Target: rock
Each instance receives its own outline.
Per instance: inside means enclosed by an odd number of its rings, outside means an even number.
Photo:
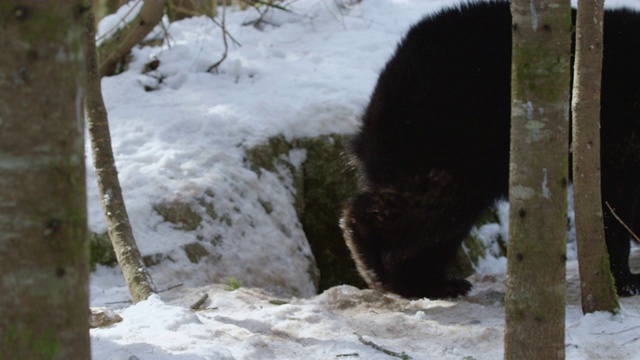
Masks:
[[[94,328],[110,326],[110,325],[121,322],[123,318],[114,312],[103,307],[91,307],[89,313],[89,320],[90,328]]]

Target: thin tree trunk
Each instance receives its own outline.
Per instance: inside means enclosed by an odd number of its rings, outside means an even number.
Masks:
[[[600,173],[600,100],[603,42],[604,0],[580,0],[578,4],[576,31],[576,44],[572,109],[574,196],[575,222],[578,250],[582,308],[584,313],[599,311],[615,312],[619,306],[610,267],[604,233]]]
[[[89,303],[87,221],[83,130],[83,121],[79,103],[84,48],[82,19],[83,1],[14,0],[2,2],[0,15],[0,147],[0,359],[90,359],[89,327],[87,319]]]
[[[98,50],[99,58],[99,73],[101,77],[115,74],[116,65],[124,56],[130,52],[132,48],[140,43],[153,29],[161,21],[167,0],[145,0],[137,16],[100,45]]]
[[[144,264],[133,235],[119,182],[111,145],[111,141],[107,115],[101,91],[101,82],[98,72],[93,15],[90,13],[87,28],[86,44],[87,50],[87,78],[85,100],[85,108],[87,115],[87,122],[91,140],[94,165],[103,207],[108,227],[108,233],[134,303],[147,299],[149,295],[156,292],[152,279]]]
[[[510,208],[507,289],[505,300],[505,359],[564,359],[565,285],[568,153],[571,18],[569,0],[513,0],[511,6],[513,20],[511,140],[509,195]]]

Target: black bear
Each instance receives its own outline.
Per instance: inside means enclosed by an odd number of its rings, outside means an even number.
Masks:
[[[363,189],[348,200],[341,221],[344,236],[362,276],[371,287],[409,297],[453,297],[466,294],[472,287],[468,280],[447,278],[447,269],[462,241],[481,213],[499,198],[507,195],[509,168],[511,32],[511,18],[508,1],[465,3],[427,17],[411,28],[381,73],[369,104],[363,115],[361,128],[350,143],[350,154],[362,177]],[[632,229],[640,229],[640,13],[628,9],[608,9],[605,13],[601,119],[602,199],[609,202]],[[606,242],[619,295],[640,294],[640,276],[629,271],[630,235],[605,209]]]

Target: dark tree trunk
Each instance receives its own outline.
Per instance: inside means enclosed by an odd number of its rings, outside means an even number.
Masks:
[[[0,260],[0,359],[90,359],[90,350],[88,315],[88,253],[83,120],[79,101],[84,49],[83,1],[8,0],[0,3],[0,95]]]

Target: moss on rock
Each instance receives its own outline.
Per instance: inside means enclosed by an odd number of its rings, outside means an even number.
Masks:
[[[302,171],[300,168],[290,162],[289,155],[292,150],[298,148],[295,141],[291,143],[286,140],[284,136],[279,135],[268,139],[266,143],[262,144],[246,149],[245,156],[248,165],[250,169],[260,175],[263,169],[278,175],[283,180],[282,170],[288,172],[291,177],[292,185],[295,190],[292,194],[294,197],[294,207],[299,219],[304,211],[304,183]]]
[[[489,254],[496,257],[501,256],[506,256],[506,240],[499,236],[495,242],[487,243],[487,239],[482,239],[477,231],[472,231],[463,242],[463,246],[458,251],[455,262],[449,270],[450,276],[461,277],[466,277],[475,273],[474,269],[478,264],[481,259]],[[490,208],[483,213],[476,223],[476,228],[480,229],[483,225],[500,223],[496,208]]]
[[[178,200],[171,201],[165,201],[153,206],[154,210],[163,217],[164,220],[176,225],[181,229],[187,231],[193,231],[197,229],[203,219],[201,215],[194,211],[189,203]]]
[[[209,251],[204,248],[204,246],[198,243],[192,243],[181,246],[186,254],[189,260],[194,264],[199,262],[199,260],[210,255]]]
[[[97,263],[98,264],[110,266],[115,266],[117,263],[116,255],[107,232],[101,233],[95,233],[91,232],[89,241],[90,253],[90,267],[93,272],[96,268]]]
[[[304,198],[305,207],[301,219],[304,230],[321,273],[319,288],[323,291],[333,286],[347,284],[362,288],[367,286],[357,272],[355,264],[348,249],[345,244],[339,224],[343,204],[357,189],[357,177],[354,169],[348,165],[344,155],[348,136],[335,134],[299,140],[298,145],[307,150],[307,158],[303,166],[304,182],[305,189]]]
[[[277,165],[287,163],[280,157],[283,155],[288,154],[292,147],[292,145],[281,135],[269,138],[265,144],[262,144],[246,149],[245,154],[246,159],[251,170],[259,174],[261,173],[261,168],[271,172],[277,172]]]

